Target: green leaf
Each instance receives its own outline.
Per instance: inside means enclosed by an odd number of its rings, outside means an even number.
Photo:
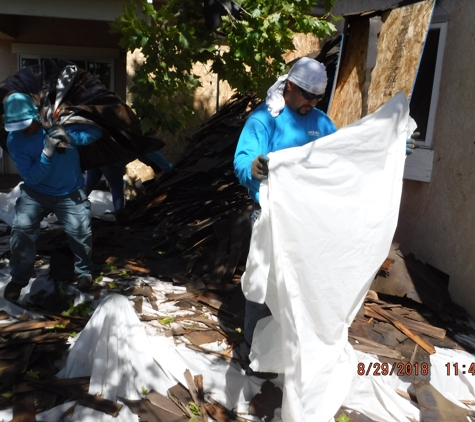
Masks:
[[[199,406],[197,406],[194,402],[190,402],[189,401],[188,406],[191,412],[195,415],[199,416],[200,414],[200,410]]]
[[[88,301],[87,302],[81,303],[76,306],[75,307],[73,302],[70,307],[67,311],[63,311],[60,315],[69,316],[75,316],[87,318],[88,317],[94,312],[94,308],[91,307],[91,303],[92,302]]]
[[[349,422],[350,420],[350,418],[343,413],[339,415],[335,420],[335,422]]]
[[[141,394],[145,396],[149,394],[149,390],[147,389],[143,386],[141,386]]]
[[[118,284],[115,282],[109,282],[106,284],[108,289],[111,290],[116,289],[118,288]]]
[[[170,317],[163,317],[165,318],[158,319],[158,321],[161,325],[168,326],[175,321],[174,318]]]
[[[30,370],[26,372],[25,375],[26,378],[35,379],[39,379],[39,377],[40,371],[36,371]]]

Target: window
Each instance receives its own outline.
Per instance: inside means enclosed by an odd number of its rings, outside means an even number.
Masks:
[[[446,30],[447,23],[437,23],[430,26],[424,48],[418,73],[410,101],[410,113],[418,125],[417,131],[421,134],[416,143],[420,148],[430,148],[432,143],[435,119],[442,66],[442,61],[445,42]]]
[[[451,16],[444,9],[435,7],[432,22],[436,21],[430,25],[421,59],[418,73],[410,100],[410,114],[419,126],[416,131],[420,133],[420,137],[416,141],[417,148],[406,160],[404,175],[404,179],[426,182],[430,182],[433,168],[434,151],[431,147],[434,135],[434,128],[442,67],[443,56],[447,27],[447,21]],[[437,21],[437,17],[444,21]]]
[[[93,75],[97,76],[107,89],[114,91],[114,81],[113,79],[114,63],[113,59],[87,59],[59,56],[56,58],[61,58],[73,62],[79,68],[87,70]],[[19,68],[21,69],[28,66],[40,64],[43,59],[47,58],[46,56],[21,54],[23,55],[19,55]]]

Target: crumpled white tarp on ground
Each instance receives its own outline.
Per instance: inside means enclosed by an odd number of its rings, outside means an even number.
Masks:
[[[168,377],[154,361],[150,352],[150,345],[144,330],[136,314],[127,298],[121,295],[113,294],[103,300],[76,341],[67,359],[65,368],[56,375],[60,378],[69,378],[90,376],[89,393],[94,395],[99,394],[105,399],[115,401],[120,397],[136,400],[141,398],[142,388],[162,392],[174,385],[173,380]],[[72,414],[65,421],[71,421],[92,422],[113,420],[125,422],[138,421],[138,417],[126,406],[120,411],[118,418],[114,418],[101,412],[81,406],[77,406]],[[38,421],[50,421],[52,410],[36,416]]]
[[[254,336],[251,357],[253,370],[285,373],[282,419],[286,422],[331,421],[348,393],[357,367],[357,356],[348,341],[348,328],[362,303],[375,274],[388,254],[397,222],[401,194],[406,142],[415,128],[405,95],[399,93],[374,113],[328,136],[306,145],[269,154],[269,178],[260,185],[261,216],[254,226],[246,269],[242,282],[247,299],[261,303],[265,300],[274,316],[258,323]],[[380,415],[380,421],[389,420]]]
[[[165,395],[168,389],[179,382],[187,385],[183,375],[188,368],[193,375],[202,374],[205,392],[226,406],[246,412],[250,401],[260,390],[263,381],[247,377],[238,365],[232,365],[221,359],[188,349],[183,346],[174,347],[172,339],[157,335],[147,335],[129,300],[123,296],[112,294],[103,300],[84,329],[78,337],[67,359],[65,368],[56,376],[63,378],[91,376],[89,394],[99,394],[107,399],[115,401],[119,396],[138,401],[141,397],[142,387],[149,391],[153,389]],[[126,405],[122,408],[117,418],[82,406],[76,406],[74,412],[65,418],[64,422],[104,422],[109,421],[128,422],[139,421]],[[70,402],[37,415],[37,421],[56,421],[75,402]]]

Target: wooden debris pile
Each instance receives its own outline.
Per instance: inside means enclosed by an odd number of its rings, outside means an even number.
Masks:
[[[69,347],[68,338],[72,335],[82,330],[87,323],[87,319],[76,317],[70,317],[66,318],[60,315],[44,313],[42,318],[33,318],[24,314],[17,318],[13,318],[4,311],[0,311],[0,318],[4,320],[9,319],[16,319],[11,322],[5,322],[0,325],[0,405],[1,409],[14,407],[14,415],[33,415],[33,419],[25,417],[25,421],[34,420],[34,414],[53,407],[61,398],[70,397],[68,391],[64,385],[60,385],[56,390],[52,387],[39,389],[38,383],[51,382],[58,370],[54,365]],[[69,381],[76,386],[71,391],[82,391],[73,381]]]
[[[435,346],[440,347],[473,351],[473,344],[460,344],[460,340],[456,335],[462,332],[475,332],[469,324],[464,325],[461,321],[469,322],[467,313],[450,301],[447,285],[442,276],[410,255],[406,257],[402,254],[397,244],[393,244],[391,251],[375,280],[362,308],[358,313],[350,328],[349,335],[350,341],[355,349],[377,355],[385,362],[402,368],[405,363],[430,364],[429,356],[435,352]]]
[[[94,248],[92,257],[99,273],[107,262],[125,270],[137,271],[164,279],[180,278],[184,280],[195,280],[200,278],[206,283],[211,282],[230,283],[239,281],[247,253],[250,236],[250,228],[248,216],[252,203],[245,188],[240,185],[234,174],[233,163],[234,153],[242,126],[255,101],[254,97],[236,98],[216,114],[190,141],[192,148],[187,157],[176,165],[176,172],[164,175],[156,181],[145,182],[143,193],[136,199],[127,203],[125,210],[129,221],[120,227],[112,223],[93,219]],[[40,253],[51,253],[51,247],[58,248],[61,240],[46,233],[39,237]],[[62,244],[67,244],[63,237]]]

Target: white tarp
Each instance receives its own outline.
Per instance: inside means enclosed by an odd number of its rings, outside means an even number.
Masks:
[[[405,95],[399,93],[373,114],[328,136],[306,145],[269,154],[269,178],[261,184],[260,199],[262,214],[254,226],[246,272],[242,280],[244,293],[249,300],[267,303],[273,315],[257,325],[251,357],[253,370],[285,373],[282,419],[286,422],[319,421],[331,420],[349,392],[358,362],[357,357],[347,338],[348,328],[362,303],[373,278],[388,254],[397,222],[401,194],[406,142],[415,128]]]

